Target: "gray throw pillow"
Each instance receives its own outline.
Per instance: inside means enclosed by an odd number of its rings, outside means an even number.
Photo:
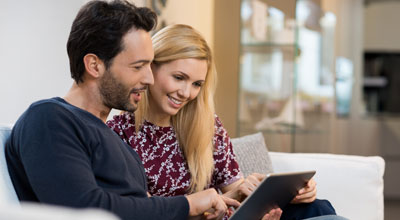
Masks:
[[[235,154],[241,170],[246,178],[249,174],[256,173],[261,173],[265,174],[272,173],[273,169],[272,165],[265,142],[264,138],[262,133],[258,132],[258,133],[231,139],[233,145],[233,149]]]

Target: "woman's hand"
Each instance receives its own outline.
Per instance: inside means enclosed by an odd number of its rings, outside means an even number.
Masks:
[[[254,174],[251,174],[245,179],[243,181],[240,185],[238,190],[240,195],[245,198],[251,194],[258,186],[261,182],[266,176],[267,175],[256,173],[252,173]]]
[[[262,220],[279,220],[282,214],[282,210],[279,208],[275,208],[271,210],[267,214],[263,216]]]
[[[313,202],[316,198],[317,190],[316,185],[317,185],[314,179],[312,179],[307,182],[306,186],[299,190],[297,196],[290,202],[294,204],[303,203],[309,203]]]
[[[264,179],[265,179],[266,175],[258,173],[254,173],[243,179],[239,180],[232,184],[227,186],[222,189],[223,192],[227,192],[223,195],[226,195],[232,198],[236,198],[238,201],[242,201],[254,191]],[[279,220],[282,214],[282,210],[279,208],[275,208],[271,210],[267,213],[267,214],[263,216],[262,220]]]
[[[235,199],[239,201],[242,201],[254,191],[265,177],[266,177],[266,175],[257,173],[253,173],[244,179],[243,178],[221,189],[225,196]]]

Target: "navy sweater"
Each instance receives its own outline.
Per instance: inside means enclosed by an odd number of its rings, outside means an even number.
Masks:
[[[19,199],[23,201],[32,201],[74,207],[96,207],[111,211],[123,219],[187,219],[189,208],[188,201],[184,196],[170,197],[147,197],[147,185],[144,169],[138,155],[98,118],[88,112],[69,104],[59,97],[35,102],[24,113],[16,123],[6,144],[6,157],[9,171]]]

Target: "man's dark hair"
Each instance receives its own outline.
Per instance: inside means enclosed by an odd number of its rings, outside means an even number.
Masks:
[[[87,53],[92,53],[98,56],[105,64],[106,68],[110,66],[114,57],[123,50],[123,37],[133,28],[140,30],[144,30],[148,32],[156,26],[157,22],[157,17],[155,13],[148,8],[142,7],[138,7],[124,0],[116,0],[109,2],[95,0],[88,3],[81,8],[76,17],[73,23],[67,44],[67,48],[70,64],[71,77],[78,83],[83,82],[83,76],[85,69],[83,58]]]

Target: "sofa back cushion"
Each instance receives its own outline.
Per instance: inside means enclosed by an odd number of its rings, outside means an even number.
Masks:
[[[236,153],[237,160],[241,170],[245,177],[252,173],[261,173],[265,174],[270,173],[274,170],[273,169],[271,161],[262,133],[257,133],[232,139],[233,148],[235,155]]]
[[[336,210],[337,214],[352,220],[383,220],[384,214],[383,179],[385,164],[384,160],[378,156],[362,156],[315,153],[292,153],[270,152],[270,156],[276,172],[288,172],[310,170],[317,170],[314,178],[317,183],[317,198],[329,200]]]

